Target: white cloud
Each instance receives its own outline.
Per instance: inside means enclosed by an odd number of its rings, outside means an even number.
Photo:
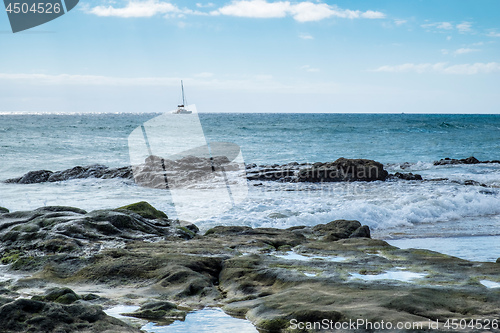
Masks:
[[[385,14],[381,12],[369,10],[361,14],[362,19],[363,18],[372,19],[381,19],[385,18]]]
[[[403,25],[403,24],[407,23],[407,20],[400,19],[396,19],[395,21],[394,19],[394,23],[399,26],[399,25]]]
[[[455,26],[452,23],[448,22],[437,22],[435,23],[430,23],[421,25],[421,27],[427,29],[427,31],[431,31],[434,29],[435,29],[440,32],[446,31],[453,30]]]
[[[477,52],[481,51],[479,49],[465,48],[461,48],[454,51],[454,55],[458,55],[470,53]]]
[[[486,74],[500,72],[500,63],[494,62],[489,63],[460,64],[458,65],[448,65],[448,63],[440,63],[430,64],[432,63],[416,64],[410,63],[393,66],[386,65],[371,71],[378,72],[401,73],[431,73],[450,74],[463,75]]]
[[[215,5],[216,4],[210,2],[206,4],[198,3],[196,3],[196,7],[201,8],[205,8],[214,7]]]
[[[266,0],[234,0],[229,4],[211,12],[212,15],[222,15],[253,18],[282,18],[288,16],[292,16],[296,21],[301,22],[319,21],[331,17],[347,18],[351,19],[358,18],[378,19],[386,17],[383,13],[369,10],[365,12],[350,10],[339,9],[338,7],[329,5],[324,3],[314,3],[309,1],[305,1],[292,4],[288,1],[267,2]]]
[[[311,40],[315,38],[311,35],[306,33],[301,33],[300,35],[299,33],[299,38],[307,40]]]
[[[472,24],[469,22],[463,22],[461,23],[456,25],[457,30],[461,33],[463,33],[471,31]]]
[[[349,15],[349,11],[339,12],[331,9],[329,5],[322,3],[316,4],[309,2],[302,2],[294,5],[291,5],[288,11],[292,15],[295,20],[300,22],[319,21],[333,16],[337,16],[342,17],[342,15]]]
[[[229,5],[227,5],[217,10],[212,12],[213,15],[217,15],[219,14],[231,16],[243,17],[266,18],[276,18],[285,17],[291,6],[289,2],[283,2],[269,3],[263,0],[252,0],[250,1],[234,1]]]
[[[206,78],[213,77],[214,75],[213,73],[207,72],[200,72],[202,73],[195,74],[194,77],[202,78]]]
[[[436,28],[441,29],[449,30],[453,29],[453,25],[451,23],[447,22],[443,22],[438,24],[437,23]]]
[[[130,0],[125,7],[117,8],[111,5],[103,6],[97,6],[89,9],[85,9],[86,12],[99,16],[111,16],[127,18],[132,17],[151,17],[158,14],[164,14],[168,17],[182,17],[185,15],[222,15],[239,17],[260,18],[281,18],[289,16],[293,17],[296,21],[301,22],[319,21],[331,17],[347,18],[352,19],[356,18],[379,19],[384,18],[385,14],[381,12],[370,10],[364,12],[357,10],[346,10],[330,5],[323,3],[314,3],[309,1],[305,1],[294,3],[287,1],[268,2],[267,0],[234,0],[229,4],[209,12],[205,12],[188,9],[181,9],[177,6],[173,4],[159,0],[148,0],[144,1],[136,0]],[[213,7],[215,5],[211,2],[206,4],[196,3],[196,7],[201,8]]]
[[[176,85],[180,79],[176,78],[152,77],[138,78],[111,77],[95,75],[84,75],[62,74],[57,75],[39,74],[10,74],[0,73],[0,80],[8,80],[28,82],[34,84],[65,84],[88,85],[116,85],[120,86],[137,85],[143,86],[146,85]]]
[[[439,32],[444,32],[454,30],[456,29],[459,33],[464,33],[471,32],[472,30],[472,23],[470,22],[464,21],[464,22],[457,24],[455,24],[451,22],[439,22],[423,24],[422,23],[421,27],[427,29],[427,31],[431,31],[433,30]]]
[[[492,37],[500,37],[500,33],[496,32],[491,32],[487,34],[487,36]]]
[[[447,39],[448,41],[452,39],[452,36],[447,36]]]
[[[305,65],[301,67],[301,69],[306,71],[309,72],[317,72],[321,71],[317,68],[314,68],[309,65]]]
[[[298,80],[293,80],[281,81],[270,75],[263,74],[257,75],[237,76],[224,79],[217,79],[213,77],[173,77],[119,77],[92,75],[84,75],[62,74],[57,75],[39,74],[26,74],[22,73],[14,74],[0,73],[0,84],[21,84],[25,87],[29,86],[35,86],[35,90],[48,85],[55,86],[65,86],[69,85],[91,87],[96,87],[104,89],[110,87],[130,87],[134,88],[147,87],[171,87],[177,91],[181,79],[183,79],[185,86],[194,87],[206,90],[264,92],[265,93],[294,93],[298,94],[311,93],[320,93],[331,94],[332,91],[339,89],[339,85],[333,82],[317,82],[319,81],[307,82],[302,79]]]
[[[91,8],[88,12],[95,15],[99,16],[110,17],[110,16],[126,18],[137,17],[151,17],[158,14],[176,13],[181,12],[179,8],[174,5],[170,3],[165,2],[161,2],[157,0],[149,0],[147,1],[131,1],[124,7],[120,8],[116,8],[112,6],[98,6]]]
[[[445,49],[442,49],[441,52],[444,56],[445,55],[449,54],[449,50]]]

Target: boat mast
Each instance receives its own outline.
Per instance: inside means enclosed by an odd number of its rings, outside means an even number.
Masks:
[[[182,97],[182,105],[184,106],[186,105],[185,101],[184,90],[183,86],[183,82],[181,79],[181,83]]]

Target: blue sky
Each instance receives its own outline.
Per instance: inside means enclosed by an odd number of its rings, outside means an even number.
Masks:
[[[179,80],[184,79],[188,101],[197,105],[198,112],[279,112],[500,113],[500,22],[498,18],[500,4],[497,0],[466,1],[462,0],[418,1],[268,1],[262,0],[228,1],[82,0],[74,10],[51,22],[24,32],[12,34],[5,11],[0,16],[0,112],[159,112],[172,110],[179,101]]]

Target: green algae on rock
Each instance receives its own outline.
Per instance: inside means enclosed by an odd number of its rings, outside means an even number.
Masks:
[[[145,218],[152,219],[166,219],[169,217],[163,212],[158,210],[145,201],[140,202],[121,207],[116,210],[126,210],[131,211],[140,215]]]

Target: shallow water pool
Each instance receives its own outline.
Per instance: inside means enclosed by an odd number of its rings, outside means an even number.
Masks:
[[[241,333],[258,333],[255,327],[248,321],[244,319],[235,318],[228,315],[221,309],[217,308],[205,308],[205,309],[189,312],[184,321],[176,321],[169,325],[162,326],[153,322],[149,322],[141,327],[141,329],[151,333],[215,333],[232,333],[236,332]],[[122,313],[128,313],[137,310],[139,306],[133,306],[119,305],[104,311],[109,315],[119,319],[128,321],[135,318],[119,315]]]

